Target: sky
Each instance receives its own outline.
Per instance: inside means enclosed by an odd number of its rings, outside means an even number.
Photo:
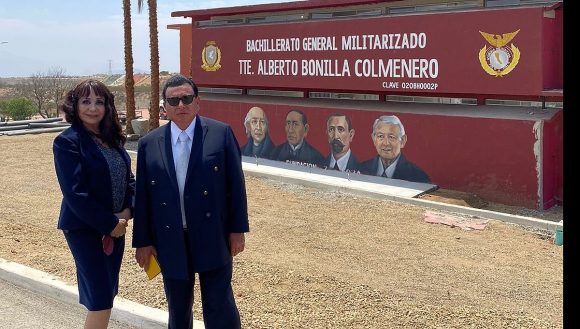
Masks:
[[[124,41],[122,0],[0,0],[0,77],[27,77],[38,73],[45,74],[54,69],[63,69],[66,75],[78,76],[113,73],[124,73]],[[190,19],[171,17],[171,12],[267,3],[286,2],[290,0],[219,0],[189,1],[157,0],[160,71],[179,72],[179,31],[166,29],[167,24],[190,23]],[[150,72],[150,61],[148,15],[146,1],[142,12],[137,13],[137,0],[131,0],[134,73]]]

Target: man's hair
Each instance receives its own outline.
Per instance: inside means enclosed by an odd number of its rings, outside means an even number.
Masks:
[[[301,116],[301,120],[304,126],[305,125],[308,123],[307,118],[304,112],[301,111],[296,109],[292,109],[288,111],[286,117],[287,117],[289,113],[294,112],[299,113]]]
[[[170,77],[165,83],[162,90],[162,97],[165,101],[166,97],[166,91],[168,87],[175,87],[180,86],[186,84],[190,85],[193,89],[194,95],[196,98],[198,95],[198,89],[196,85],[191,78],[178,74]]]
[[[267,126],[269,124],[266,114],[265,116],[265,111],[261,108],[257,106],[253,106],[255,107],[250,108],[245,117],[244,121],[244,125],[246,132],[247,135],[250,136],[250,130],[248,129],[248,125],[251,119],[250,112],[255,109],[260,109],[263,113],[264,111],[264,118]]]
[[[380,123],[384,123],[398,125],[400,128],[400,134],[399,138],[402,138],[405,134],[404,126],[398,117],[394,115],[383,115],[378,118],[374,121],[372,134],[371,137],[374,138],[376,133],[376,129],[377,127]]]
[[[333,113],[328,116],[326,124],[328,129],[328,125],[331,118],[336,117],[345,117],[348,127],[347,131],[349,131],[353,129],[352,124],[350,117],[345,114],[341,113]]]

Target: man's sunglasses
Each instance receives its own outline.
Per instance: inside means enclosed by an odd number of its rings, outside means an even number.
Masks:
[[[177,97],[170,97],[166,98],[166,102],[167,101],[169,105],[174,106],[178,106],[180,101],[185,105],[187,105],[191,104],[195,96],[193,95],[183,95],[185,96]]]

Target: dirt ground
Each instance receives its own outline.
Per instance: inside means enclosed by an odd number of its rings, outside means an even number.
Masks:
[[[563,248],[554,245],[548,233],[490,220],[484,230],[466,230],[439,224],[428,224],[424,220],[427,209],[406,204],[311,188],[248,176],[247,185],[251,232],[247,236],[247,250],[235,258],[233,284],[244,328],[563,328]],[[51,145],[56,133],[8,137],[0,135],[0,165],[2,169],[0,196],[0,257],[48,272],[71,284],[76,284],[74,264],[61,232],[56,229],[61,194],[55,177]],[[120,296],[149,306],[166,309],[161,277],[149,281],[134,260],[134,250],[127,246],[121,274]],[[553,220],[562,219],[561,209],[546,212],[487,204],[488,209],[511,212]],[[196,286],[195,317],[201,319],[198,290]],[[129,231],[126,246],[132,245]]]

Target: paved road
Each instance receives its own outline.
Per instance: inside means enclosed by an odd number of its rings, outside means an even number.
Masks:
[[[84,320],[86,313],[85,308],[80,305],[72,305],[63,302],[15,285],[7,281],[0,279],[0,328],[24,329],[25,328],[36,329],[40,328],[47,329],[55,329],[82,328],[84,324]],[[112,320],[109,325],[109,329],[129,329],[138,328]]]
[[[67,284],[50,274],[16,263],[0,258],[0,328],[28,328],[57,329],[82,328],[86,314],[86,309],[78,303],[78,291],[76,287]],[[116,296],[108,329],[162,329],[167,328],[168,313],[160,309],[153,308]],[[194,329],[204,329],[203,321],[194,320]]]

